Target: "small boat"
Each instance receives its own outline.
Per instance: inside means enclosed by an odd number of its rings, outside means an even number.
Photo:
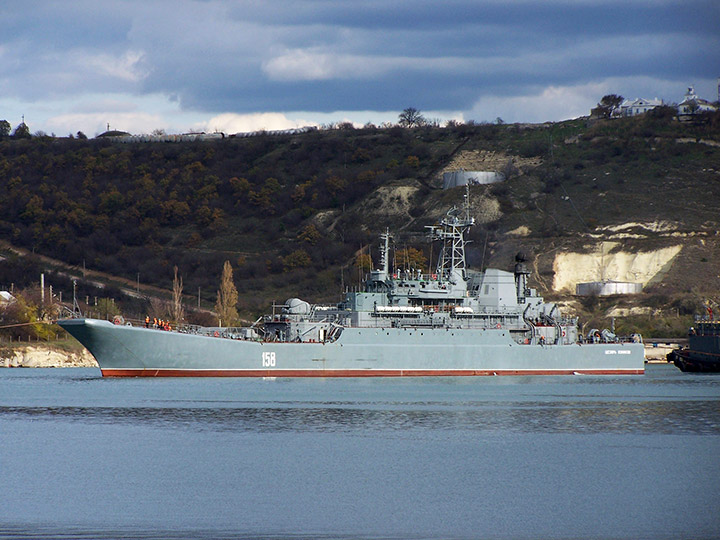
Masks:
[[[712,320],[696,321],[696,325],[690,328],[688,334],[688,346],[672,350],[667,356],[668,361],[673,363],[683,372],[720,372],[720,321]]]

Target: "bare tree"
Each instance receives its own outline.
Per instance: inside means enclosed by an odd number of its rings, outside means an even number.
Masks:
[[[424,125],[426,122],[426,120],[421,113],[421,111],[412,107],[410,107],[403,110],[403,111],[399,116],[399,124],[404,127],[415,127]]]
[[[179,324],[184,320],[184,308],[182,302],[183,281],[181,277],[178,277],[178,270],[177,266],[174,266],[173,294],[172,313],[172,318],[177,326]]]
[[[215,306],[215,310],[219,320],[219,325],[231,326],[236,323],[239,317],[236,307],[238,300],[238,293],[233,281],[233,271],[230,262],[226,261],[224,265],[221,280],[220,288],[217,292],[217,300]]]

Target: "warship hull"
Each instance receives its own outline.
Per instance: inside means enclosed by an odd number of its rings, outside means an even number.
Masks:
[[[236,339],[121,325],[95,319],[66,319],[58,323],[86,347],[97,360],[103,375],[107,377],[173,376],[256,377],[377,377],[519,375],[565,375],[578,374],[599,375],[644,374],[644,349],[642,343],[526,344],[516,342],[507,330],[495,328],[390,328],[374,327],[346,328],[337,340],[330,342],[282,342]]]

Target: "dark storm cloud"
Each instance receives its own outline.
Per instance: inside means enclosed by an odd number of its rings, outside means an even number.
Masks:
[[[366,2],[329,0],[325,1],[293,1],[269,3],[265,8],[250,9],[248,3],[240,3],[229,9],[229,14],[236,19],[252,20],[265,25],[320,25],[361,29],[385,29],[412,28],[425,31],[441,28],[461,28],[468,25],[485,24],[522,30],[531,29],[546,33],[564,32],[574,34],[637,33],[639,26],[651,32],[681,29],[694,32],[701,31],[716,34],[718,20],[706,17],[698,21],[698,14],[719,14],[718,4],[714,0],[662,1],[606,1],[499,1],[422,1],[412,0],[391,2],[384,0]]]
[[[480,98],[540,95],[548,87],[585,85],[608,79],[618,80],[644,78],[667,81],[713,80],[720,72],[720,2],[714,0],[477,1],[375,0],[364,2],[353,0],[255,2],[172,0],[85,1],[63,2],[32,0],[25,2],[4,2],[0,8],[4,34],[0,38],[0,95],[25,101],[73,97],[83,93],[160,94],[177,99],[184,109],[210,112],[376,110],[398,110],[409,105],[434,110],[469,110]]]
[[[65,95],[86,91],[108,91],[114,88],[132,90],[134,85],[127,84],[128,74],[122,72],[122,62],[131,62],[126,36],[132,20],[130,14],[109,2],[100,10],[91,2],[31,2],[4,2],[0,8],[0,18],[3,30],[0,39],[0,64],[3,68],[0,74],[0,92],[6,96],[28,99],[40,99]]]
[[[660,78],[713,77],[717,69],[719,6],[718,2],[545,2],[541,3],[449,2],[330,2],[283,2],[260,8],[255,4],[232,4],[226,15],[233,23],[244,25],[267,46],[263,49],[251,43],[237,49],[242,58],[219,55],[205,64],[192,61],[186,66],[164,61],[147,81],[148,88],[165,91],[164,82],[199,75],[195,84],[186,85],[180,93],[184,106],[208,110],[305,110],[398,109],[410,103],[429,109],[466,109],[483,93],[521,94],[544,85],[570,85],[610,77],[645,76]],[[299,66],[288,71],[268,69],[289,50],[308,51],[309,57],[289,56],[286,63]],[[313,76],[313,69],[326,60],[330,64]],[[230,41],[241,36],[225,35]]]

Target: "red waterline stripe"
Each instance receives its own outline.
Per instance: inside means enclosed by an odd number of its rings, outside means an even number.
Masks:
[[[107,377],[397,377],[430,376],[496,376],[563,375],[644,375],[644,369],[618,369],[536,370],[350,370],[290,370],[286,369],[266,370],[195,370],[173,369],[102,369],[102,376]]]

